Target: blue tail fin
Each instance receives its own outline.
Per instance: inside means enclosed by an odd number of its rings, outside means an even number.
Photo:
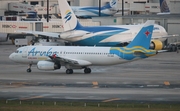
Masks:
[[[117,0],[111,0],[108,4],[102,7],[101,9],[116,9],[117,7]]]
[[[170,12],[169,8],[167,4],[166,0],[160,0],[160,9],[161,13],[167,12],[165,13]]]
[[[149,49],[152,36],[154,26],[154,22],[156,21],[153,20],[150,20],[146,21],[146,22],[142,28],[139,32],[135,37],[133,41],[130,42],[130,44],[128,44],[127,48],[131,48],[135,46],[139,46],[143,47],[147,49]]]

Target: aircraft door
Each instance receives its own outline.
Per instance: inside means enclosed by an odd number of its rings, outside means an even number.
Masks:
[[[24,47],[22,54],[22,58],[27,58],[28,48],[26,47]]]

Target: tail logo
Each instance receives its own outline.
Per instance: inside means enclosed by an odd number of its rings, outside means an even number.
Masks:
[[[111,3],[112,7],[113,6],[116,4],[116,0],[113,0]]]
[[[145,34],[148,39],[149,34],[151,34],[148,30],[143,34]]]
[[[71,20],[72,16],[72,14],[70,10],[67,10],[65,13],[66,16],[63,18],[66,19],[65,23],[70,20]]]

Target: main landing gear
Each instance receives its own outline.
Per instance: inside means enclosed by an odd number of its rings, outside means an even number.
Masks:
[[[27,71],[29,74],[31,72],[31,68],[32,64],[29,64]]]
[[[85,68],[84,71],[85,74],[87,74],[91,73],[91,69],[89,68]]]
[[[73,74],[73,69],[67,69],[66,72],[66,74]]]
[[[91,73],[91,69],[89,68],[84,68],[84,73],[87,74]],[[73,74],[73,69],[67,69],[66,72],[66,74]]]

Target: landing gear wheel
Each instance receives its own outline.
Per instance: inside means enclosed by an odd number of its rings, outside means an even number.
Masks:
[[[30,74],[31,71],[30,67],[29,69],[28,67],[27,72],[29,72]]]
[[[85,68],[84,71],[85,74],[87,74],[91,73],[91,69],[89,68]]]
[[[31,72],[31,68],[32,64],[29,64],[27,71],[29,74]]]
[[[67,69],[66,72],[66,74],[73,74],[73,70],[71,69]]]

